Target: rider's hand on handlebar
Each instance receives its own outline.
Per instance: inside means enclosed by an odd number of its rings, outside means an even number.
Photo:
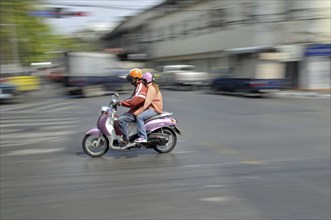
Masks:
[[[113,108],[120,106],[121,106],[120,102],[113,102],[109,103],[111,104]]]

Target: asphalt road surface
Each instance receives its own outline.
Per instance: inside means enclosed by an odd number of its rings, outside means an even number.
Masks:
[[[55,91],[42,92],[25,102],[0,106],[1,126],[1,219],[266,219],[313,219],[330,219],[330,98],[271,97],[267,98],[250,98],[212,94],[201,91],[169,91],[163,90],[165,110],[173,112],[183,133],[178,139],[177,147],[169,154],[160,154],[150,149],[110,152],[100,158],[91,158],[84,154],[81,147],[84,132],[95,125],[100,106],[107,104],[110,96],[74,99],[63,96]],[[129,94],[122,94],[122,99]]]

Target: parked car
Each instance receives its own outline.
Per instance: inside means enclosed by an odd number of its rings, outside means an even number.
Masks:
[[[210,87],[212,91],[227,92],[232,92],[232,93],[236,92],[248,94],[260,94],[264,93],[268,91],[279,90],[289,88],[289,84],[288,80],[284,79],[262,79],[242,78],[220,77],[216,78],[211,81]]]
[[[160,66],[156,68],[157,72],[155,74],[156,81],[160,86],[167,87],[180,88],[184,87],[193,88],[199,87],[207,85],[210,79],[209,74],[210,73],[203,72],[199,72],[197,71],[195,66],[193,65],[167,65],[165,66]]]
[[[4,79],[0,79],[0,101],[1,103],[5,102],[12,101],[18,97],[20,93],[19,93],[16,86],[10,83],[9,83]]]

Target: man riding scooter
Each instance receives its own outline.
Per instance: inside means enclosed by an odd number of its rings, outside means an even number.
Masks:
[[[130,71],[126,78],[128,82],[135,86],[135,88],[130,98],[123,100],[118,105],[130,108],[129,111],[123,114],[119,117],[119,127],[123,134],[122,145],[126,145],[129,143],[128,128],[128,124],[132,122],[136,121],[136,117],[139,112],[138,111],[143,105],[146,98],[147,91],[147,87],[142,83],[143,74],[141,70],[137,68],[135,68],[131,70]]]

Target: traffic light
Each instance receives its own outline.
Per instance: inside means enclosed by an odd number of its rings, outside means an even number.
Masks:
[[[67,11],[62,8],[56,8],[57,18],[72,16],[87,16],[88,14],[87,12],[75,11]]]
[[[75,16],[88,16],[88,13],[86,12],[75,12]]]

